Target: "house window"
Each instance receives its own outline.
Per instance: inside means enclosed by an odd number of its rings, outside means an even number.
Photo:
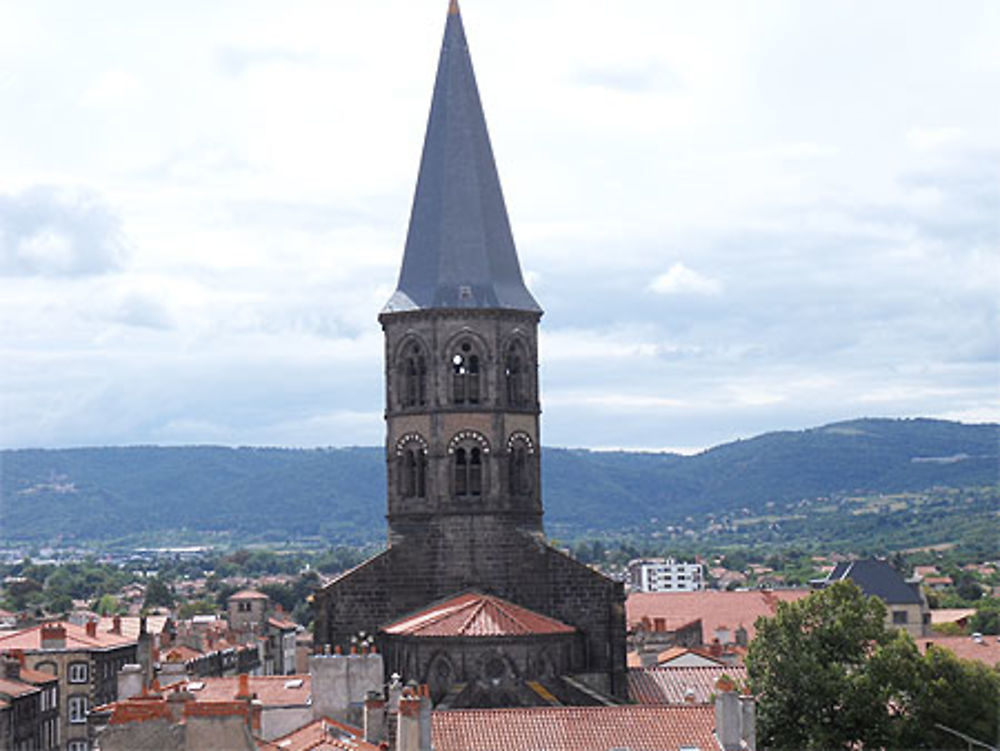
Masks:
[[[90,747],[88,741],[84,740],[72,740],[68,742],[67,751],[89,751]]]
[[[481,383],[480,360],[469,340],[460,343],[454,352],[451,359],[452,373],[452,400],[455,405],[470,404],[479,404],[481,397]]]
[[[88,706],[88,700],[86,696],[72,696],[68,698],[69,721],[76,724],[86,722],[86,717]]]
[[[893,624],[900,625],[904,625],[908,623],[908,613],[905,611],[900,611],[892,611],[892,618]]]
[[[70,683],[87,683],[89,679],[89,664],[84,662],[77,662],[69,664],[68,677]]]
[[[401,382],[401,389],[400,400],[403,407],[412,407],[425,405],[427,401],[427,359],[420,344],[414,343],[407,346],[400,366]]]

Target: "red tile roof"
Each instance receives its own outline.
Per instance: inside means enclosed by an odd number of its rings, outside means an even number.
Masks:
[[[576,631],[573,627],[554,619],[534,612],[497,597],[473,592],[469,592],[437,604],[381,629],[390,634],[423,637],[500,637],[551,634],[567,634]]]
[[[21,667],[20,670],[20,679],[27,682],[35,684],[44,683],[57,682],[59,677],[47,672]]]
[[[992,668],[1000,663],[1000,637],[985,634],[978,642],[970,636],[937,636],[921,637],[916,640],[922,652],[926,652],[928,643],[932,643],[937,647],[950,650],[959,658],[981,662]]]
[[[39,688],[29,683],[16,680],[12,680],[0,677],[0,694],[12,697],[17,697],[39,691]]]
[[[256,695],[263,705],[268,707],[281,706],[301,706],[307,703],[311,694],[311,678],[309,674],[300,675],[256,676],[248,676],[250,692]],[[239,694],[239,676],[191,679],[186,682],[185,689],[193,694],[197,701],[231,701]]]
[[[140,631],[140,616],[119,616],[119,627],[122,634],[132,639],[137,639]],[[151,615],[146,618],[146,630],[152,635],[158,635],[162,633],[170,620],[170,616],[162,615]],[[100,617],[98,621],[98,633],[110,632],[114,626],[114,617]]]
[[[777,603],[800,600],[811,593],[807,590],[768,590],[734,591],[703,590],[692,592],[635,593],[628,596],[626,603],[627,623],[631,631],[646,618],[651,624],[654,618],[667,618],[679,623],[702,619],[702,641],[711,642],[717,629],[726,628],[731,633],[741,625],[746,629],[751,640],[755,634],[754,623],[759,616],[771,617],[777,612]]]
[[[298,624],[292,621],[271,616],[268,620],[269,625],[280,630],[297,630]]]
[[[640,704],[708,704],[716,692],[716,683],[722,675],[727,675],[740,684],[746,683],[746,669],[741,666],[718,666],[716,667],[682,667],[678,668],[656,667],[641,669],[630,669],[628,673],[629,695],[632,700]]]
[[[258,741],[258,748],[262,751],[340,751],[349,749],[353,751],[379,751],[379,746],[368,743],[364,740],[363,730],[324,717],[316,720],[288,734],[269,741]]]
[[[250,589],[245,589],[232,594],[227,600],[249,600],[268,599],[267,595],[256,590]]]
[[[66,622],[57,623],[66,629],[65,647],[59,648],[68,651],[99,650],[135,644],[137,639],[125,635],[112,633],[98,628],[93,637],[88,634],[85,627]],[[33,652],[42,650],[41,632],[45,625],[56,625],[54,624],[41,624],[30,628],[23,629],[0,635],[0,650],[18,649]]]
[[[185,644],[177,644],[161,652],[162,660],[168,662],[185,662],[202,656],[204,653]]]
[[[603,707],[549,707],[436,711],[432,713],[432,733],[435,751],[603,751],[624,747],[632,751],[676,751],[683,746],[696,747],[702,751],[717,751],[719,747],[714,735],[714,708],[706,705],[670,706],[638,706]]]

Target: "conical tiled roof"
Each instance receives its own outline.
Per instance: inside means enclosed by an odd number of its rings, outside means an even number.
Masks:
[[[388,313],[412,310],[462,308],[509,309],[542,312],[524,285],[489,138],[457,1],[452,0],[447,21],[398,287],[383,311]]]
[[[381,629],[388,634],[424,637],[500,637],[571,633],[576,630],[569,625],[493,596],[470,592],[431,606],[415,614],[406,617]]]

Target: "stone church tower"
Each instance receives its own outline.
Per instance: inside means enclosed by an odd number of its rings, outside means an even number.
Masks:
[[[388,505],[389,549],[317,592],[317,644],[344,645],[361,630],[378,635],[389,669],[431,686],[436,702],[458,707],[542,703],[555,697],[566,703],[586,703],[591,689],[615,698],[625,696],[623,588],[546,545],[543,538],[540,463],[537,328],[542,311],[523,282],[457,3],[451,0],[398,287],[379,317],[385,336]],[[469,617],[427,633],[426,622],[445,624],[459,611]],[[488,618],[473,634],[468,627],[478,618]]]

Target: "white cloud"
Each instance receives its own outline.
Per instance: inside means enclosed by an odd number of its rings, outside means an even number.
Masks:
[[[929,151],[946,144],[953,143],[959,140],[965,135],[965,131],[958,127],[913,127],[906,132],[906,142],[913,149],[919,151]]]
[[[995,301],[1000,263],[994,166],[1000,147],[994,104],[980,93],[999,89],[996,3],[971,1],[960,14],[898,0],[857,8],[777,0],[760,9],[633,0],[628,7],[568,0],[512,0],[462,9],[523,269],[543,309],[541,352],[547,443],[613,446],[706,445],[741,435],[865,414],[977,416],[994,400],[1000,332]],[[0,374],[5,445],[170,441],[313,444],[380,441],[381,341],[376,318],[397,277],[444,17],[444,0],[384,0],[378,3],[266,2],[139,5],[125,0],[99,0],[85,5],[40,3],[5,7],[0,50],[0,71],[0,111],[18,113],[0,128]]]
[[[687,294],[704,295],[716,295],[722,292],[722,284],[719,280],[711,278],[689,268],[681,262],[675,262],[668,271],[654,278],[649,285],[650,291],[663,295]]]

